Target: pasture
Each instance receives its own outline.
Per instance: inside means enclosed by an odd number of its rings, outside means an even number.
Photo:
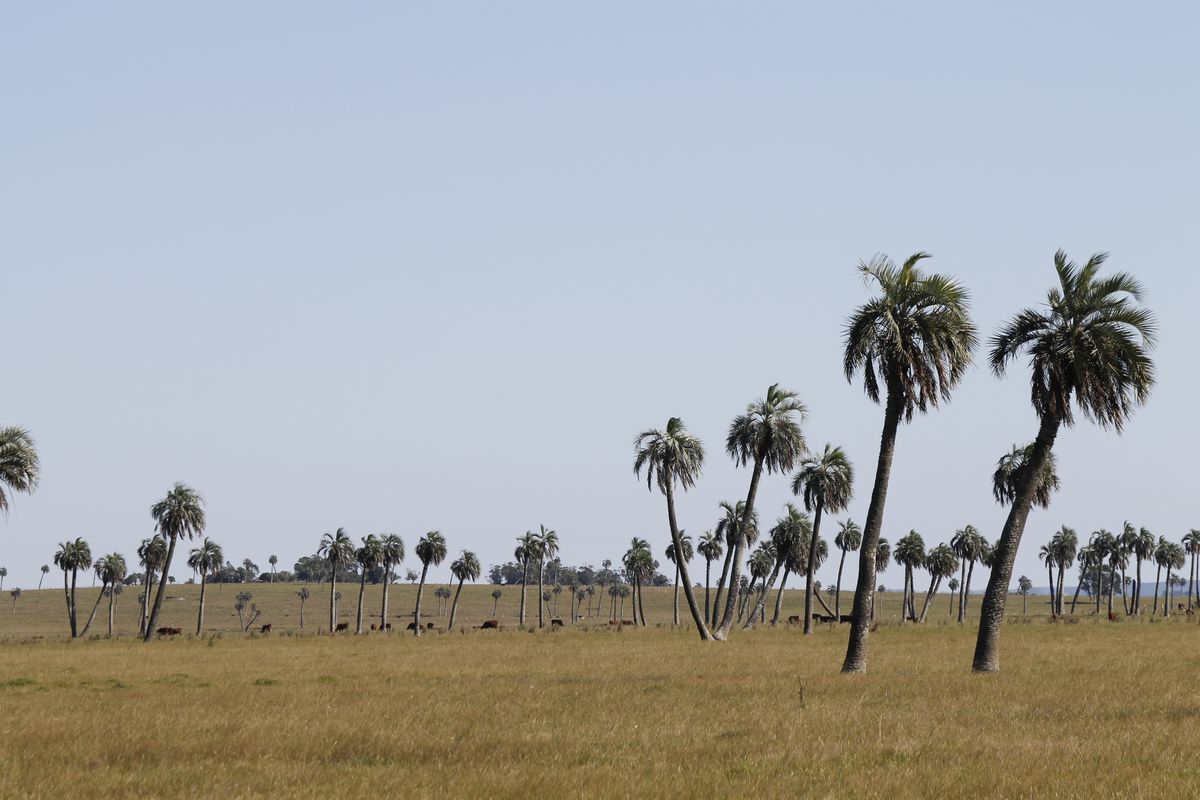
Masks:
[[[1084,615],[1067,622],[1020,614],[1020,597],[1011,598],[1000,675],[969,673],[975,627],[950,624],[943,594],[927,626],[902,626],[886,619],[873,636],[870,672],[864,676],[839,675],[847,627],[822,626],[806,640],[792,627],[736,633],[729,643],[702,645],[690,630],[670,629],[670,589],[647,590],[647,630],[583,623],[558,630],[523,632],[511,626],[517,593],[504,586],[500,632],[472,630],[416,638],[403,635],[315,636],[329,600],[312,585],[304,636],[294,629],[296,585],[210,587],[211,632],[142,644],[133,638],[66,640],[62,591],[28,592],[0,617],[0,704],[4,727],[0,755],[5,796],[310,797],[384,795],[414,797],[830,796],[1194,796],[1200,788],[1193,743],[1200,732],[1200,694],[1193,682],[1200,632],[1189,619],[1108,621]],[[238,588],[250,588],[276,632],[269,636],[239,634],[230,606]],[[473,625],[490,615],[492,586],[465,587],[459,619]],[[162,624],[194,627],[194,586],[177,586]],[[133,592],[122,597],[117,632],[135,626]],[[410,611],[412,587],[402,586],[392,599],[393,616]],[[339,618],[352,620],[357,589],[348,587]],[[785,602],[785,613],[796,613],[799,591]]]

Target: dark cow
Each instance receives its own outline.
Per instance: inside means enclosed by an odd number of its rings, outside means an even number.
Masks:
[[[370,631],[374,632],[378,630],[378,626],[376,624],[372,623],[370,626]]]
[[[814,619],[819,623],[832,623],[836,622],[836,618],[831,615],[814,615]]]
[[[382,630],[384,630],[388,631],[392,630],[392,624],[390,623],[386,623],[382,628]]]
[[[334,633],[348,632],[349,628],[349,623],[337,623],[335,629]]]
[[[552,627],[563,627],[564,625],[562,618],[552,618],[550,621]]]
[[[844,614],[840,616],[840,623],[853,623],[853,614]]]
[[[176,627],[161,627],[156,629],[156,634],[160,636],[174,636],[181,635],[183,629]]]
[[[1185,604],[1183,603],[1178,603],[1177,606],[1177,610],[1181,612],[1185,611]]]
[[[1115,612],[1108,612],[1108,617],[1109,621],[1117,621],[1118,617],[1117,613]]]
[[[268,623],[261,626],[260,630],[260,634],[267,634],[271,633],[272,629],[272,624]]]
[[[633,620],[622,620],[621,623],[623,625],[627,625],[632,626],[636,624]]]
[[[416,622],[411,622],[407,624],[406,630],[411,631],[416,631]],[[434,622],[429,622],[424,624],[425,630],[432,631],[434,628]]]
[[[481,625],[481,629],[499,629],[499,622],[495,619],[490,619],[492,620],[487,620]]]
[[[792,615],[788,617],[787,622],[790,625],[799,625],[801,622],[801,617],[798,615]]]

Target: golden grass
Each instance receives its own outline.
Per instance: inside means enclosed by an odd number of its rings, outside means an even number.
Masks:
[[[476,631],[428,636],[249,636],[231,633],[142,644],[129,638],[67,642],[58,635],[34,642],[21,633],[0,646],[0,767],[6,796],[273,797],[385,796],[418,797],[680,797],[755,796],[876,797],[1197,796],[1200,776],[1192,745],[1200,718],[1200,694],[1193,685],[1200,631],[1185,619],[1110,623],[1089,617],[1070,624],[1023,617],[1004,628],[1002,674],[982,677],[968,673],[975,629],[945,623],[944,597],[934,624],[923,627],[884,625],[873,636],[870,674],[839,676],[847,629],[825,626],[809,639],[788,628],[736,634],[729,643],[702,645],[691,632],[659,627],[641,630],[582,625],[552,632]],[[287,588],[253,587],[258,596],[281,603]],[[490,587],[473,587],[469,602],[491,606]],[[660,594],[652,616],[670,614]],[[322,619],[321,604],[312,603],[312,620]]]

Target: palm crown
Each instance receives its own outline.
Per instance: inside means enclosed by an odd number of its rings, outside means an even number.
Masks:
[[[699,439],[688,432],[680,418],[673,417],[668,421],[665,432],[654,429],[639,434],[634,443],[636,453],[634,471],[640,477],[642,469],[646,470],[647,487],[651,489],[655,482],[665,495],[668,485],[677,481],[686,490],[693,486],[702,469],[704,457],[703,446]]]
[[[354,557],[354,549],[352,541],[343,528],[339,528],[333,533],[326,533],[322,538],[318,553],[323,556],[329,561],[335,575],[338,567],[348,564]]]
[[[439,531],[430,531],[421,538],[415,549],[416,554],[420,561],[426,566],[430,564],[439,565],[446,556],[446,541]]]
[[[683,556],[682,561],[686,563],[691,561],[694,556],[694,550],[691,537],[681,530],[680,532],[680,547]],[[669,543],[665,552],[665,557],[673,563],[676,563],[676,556],[674,543]]]
[[[5,490],[6,486],[13,491],[29,493],[36,488],[40,475],[39,458],[31,436],[28,431],[18,427],[8,427],[0,429],[0,511],[7,511],[11,502]]]
[[[805,507],[810,511],[818,508],[831,513],[838,513],[846,508],[853,494],[853,466],[841,448],[826,444],[823,454],[805,457],[792,483],[792,490],[794,494],[803,496]]]
[[[479,561],[476,555],[472,552],[463,550],[459,558],[451,562],[450,568],[451,572],[455,578],[461,581],[469,580],[474,581],[478,579],[481,573],[481,569]]]
[[[701,535],[699,542],[696,549],[702,557],[709,561],[720,559],[723,554],[723,543],[719,534],[710,530]]]
[[[1000,458],[992,478],[993,496],[1000,505],[1009,505],[1015,500],[1025,473],[1026,466],[1032,455],[1034,444],[1023,446],[1014,445],[1010,452]],[[1057,461],[1052,451],[1047,454],[1039,480],[1035,488],[1033,504],[1048,509],[1053,493],[1060,489],[1060,481],[1057,471]]]
[[[769,388],[766,397],[748,405],[746,412],[734,418],[727,435],[726,451],[741,466],[760,460],[768,473],[791,470],[797,460],[807,454],[807,445],[795,415],[802,420],[807,416],[807,409],[794,392],[782,389],[776,384]]]
[[[203,498],[194,488],[178,481],[164,499],[154,504],[151,509],[151,514],[156,523],[156,529],[169,538],[192,538],[202,533],[206,524],[206,517]]]
[[[208,575],[220,567],[224,560],[223,551],[219,544],[206,537],[200,547],[192,549],[187,560],[187,565],[202,576]]]

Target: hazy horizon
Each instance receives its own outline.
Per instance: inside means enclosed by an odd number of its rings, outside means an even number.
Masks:
[[[0,81],[7,101],[0,227],[12,337],[4,360],[10,389],[0,423],[31,429],[43,461],[42,486],[0,521],[0,559],[7,587],[33,588],[59,541],[83,535],[95,555],[118,550],[134,565],[137,544],[154,529],[147,509],[179,479],[207,497],[210,535],[233,563],[279,554],[281,570],[315,549],[325,531],[398,532],[411,550],[427,529],[445,534],[450,557],[430,575],[443,581],[458,550],[474,549],[484,568],[511,559],[515,536],[542,523],[559,531],[564,564],[616,562],[634,535],[649,539],[667,574],[665,502],[632,475],[634,435],[678,415],[707,445],[707,467],[695,490],[678,498],[679,523],[695,538],[716,524],[718,501],[744,499],[749,476],[723,453],[727,424],[773,382],[797,391],[811,412],[804,428],[810,447],[840,444],[856,464],[856,496],[847,517],[865,519],[883,414],[840,370],[844,318],[871,295],[853,268],[876,253],[932,252],[928,267],[965,283],[985,346],[950,404],[900,429],[883,533],[892,542],[914,528],[933,546],[970,522],[994,543],[1006,514],[989,493],[995,459],[1037,433],[1024,362],[999,381],[985,367],[986,338],[1014,312],[1044,300],[1058,247],[1081,261],[1097,250],[1142,280],[1159,323],[1158,386],[1121,437],[1081,420],[1055,446],[1063,486],[1049,510],[1032,512],[1013,574],[1045,585],[1036,550],[1064,523],[1086,536],[1130,521],[1176,541],[1200,520],[1190,506],[1196,347],[1187,329],[1197,277],[1186,263],[1200,135],[1193,83],[1200,61],[1191,39],[1200,11],[1182,4],[1133,7],[1021,3],[988,9],[945,4],[874,8],[774,5],[355,7],[354,12],[309,4],[132,5],[12,6],[0,12]],[[781,513],[792,476],[764,477],[757,505],[765,525]],[[838,569],[832,518],[823,530],[832,553],[817,578],[829,584]],[[878,581],[898,588],[903,572],[895,564]],[[842,588],[856,579],[851,554]],[[190,576],[178,553],[173,574]]]

